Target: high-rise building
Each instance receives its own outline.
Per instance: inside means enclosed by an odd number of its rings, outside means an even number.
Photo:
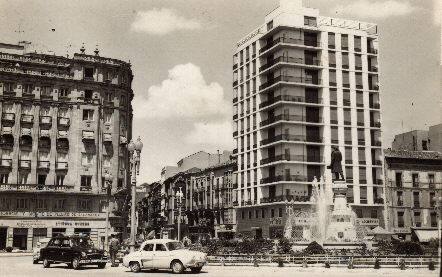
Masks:
[[[31,53],[27,53],[24,45],[0,44],[0,99],[1,123],[0,150],[1,154],[0,175],[0,249],[10,246],[21,249],[31,249],[41,237],[50,237],[61,233],[69,235],[76,233],[88,234],[100,247],[104,239],[106,224],[106,209],[109,193],[110,211],[109,230],[125,233],[127,224],[124,214],[128,205],[126,186],[129,176],[128,156],[126,152],[126,142],[131,139],[132,125],[132,109],[131,102],[133,95],[131,84],[133,76],[130,63],[100,56],[97,48],[92,55],[85,54],[85,48],[71,57]]]
[[[286,201],[293,201],[299,211],[311,209],[312,180],[324,176],[331,181],[331,172],[325,168],[330,162],[331,146],[338,146],[343,156],[342,162],[349,189],[348,200],[360,218],[378,218],[382,226],[383,200],[383,181],[378,55],[378,37],[376,24],[320,16],[317,9],[302,7],[302,1],[281,1],[280,6],[267,15],[263,24],[237,42],[233,60],[233,104],[234,138],[238,147],[234,150],[238,163],[238,232],[257,236],[274,237],[282,234],[286,218],[284,211]]]

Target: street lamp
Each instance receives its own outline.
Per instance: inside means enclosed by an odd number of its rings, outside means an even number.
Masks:
[[[130,171],[131,177],[131,190],[132,198],[131,196],[132,201],[131,206],[131,223],[130,244],[130,252],[134,252],[135,250],[136,222],[135,224],[136,218],[136,179],[139,174],[140,156],[141,151],[143,147],[143,142],[142,144],[141,140],[139,136],[138,139],[134,142],[131,140],[127,146],[129,153],[130,163],[131,173]]]
[[[433,197],[434,202],[435,200],[437,210],[438,224],[437,223],[438,231],[438,256],[440,260],[440,270],[442,273],[442,252],[441,241],[442,217],[442,196],[437,196]]]
[[[108,250],[109,248],[108,241],[109,233],[108,235],[109,229],[109,217],[110,199],[109,195],[110,196],[112,180],[112,176],[107,170],[104,175],[104,177],[106,188],[106,198],[107,202],[106,211],[106,216],[105,239],[105,250]]]
[[[181,189],[181,187],[179,187],[179,191],[176,192],[177,201],[178,207],[178,241],[180,241],[180,227],[181,215],[182,199],[184,195]]]

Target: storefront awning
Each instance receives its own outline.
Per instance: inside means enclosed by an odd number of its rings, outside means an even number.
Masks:
[[[437,239],[438,237],[438,231],[436,230],[413,230],[413,231],[416,235],[420,243],[421,242],[427,242],[432,239]]]

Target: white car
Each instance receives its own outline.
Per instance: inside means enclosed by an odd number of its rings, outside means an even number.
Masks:
[[[46,247],[46,246],[50,240],[50,238],[42,238],[37,242],[36,247],[33,248],[33,264],[37,264],[41,259],[40,254],[40,249]]]
[[[199,273],[206,262],[207,254],[196,251],[192,251],[185,249],[182,243],[178,241],[167,239],[154,239],[152,240],[148,240],[142,243],[138,251],[133,252],[123,257],[123,265],[131,269],[132,272],[138,272],[144,269],[172,269],[173,273],[180,273],[189,268],[194,273]]]

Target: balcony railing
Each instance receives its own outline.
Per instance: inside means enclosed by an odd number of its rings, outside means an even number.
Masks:
[[[275,122],[282,121],[300,122],[315,123],[322,123],[322,117],[321,117],[314,119],[307,117],[309,116],[297,115],[292,115],[280,114],[282,115],[277,115],[275,116],[262,121],[260,124],[261,127],[271,124]]]
[[[40,125],[51,125],[52,123],[52,117],[50,116],[40,116]]]
[[[21,123],[25,123],[32,124],[34,120],[34,116],[33,115],[23,114],[21,116]]]
[[[15,121],[15,114],[13,113],[3,113],[2,116],[2,120],[3,122],[7,122],[14,123]]]
[[[272,60],[268,60],[266,64],[261,66],[259,69],[261,72],[279,63],[287,63],[291,64],[308,65],[318,66],[321,64],[319,59],[312,57],[312,58],[292,57],[281,56],[277,57]]]
[[[70,192],[74,191],[74,186],[66,186],[68,185],[60,186],[47,185],[31,184],[0,184],[0,191],[32,191],[30,192],[37,191],[44,191],[65,192]]]
[[[293,155],[281,154],[283,155],[278,155],[274,157],[263,159],[261,161],[261,165],[263,165],[274,162],[283,161],[307,162],[310,162],[321,163],[323,160],[321,156],[305,155]]]
[[[58,117],[58,126],[69,127],[70,123],[70,119],[65,117]]]
[[[260,182],[262,184],[266,184],[271,183],[284,181],[299,182],[308,182],[308,178],[307,176],[299,175],[280,175],[278,176],[262,178]]]
[[[68,170],[68,162],[56,162],[56,170]]]
[[[1,159],[0,162],[0,166],[4,168],[11,168],[12,166],[12,159]]]
[[[279,82],[297,83],[301,84],[312,85],[320,85],[321,83],[321,79],[317,78],[309,77],[305,77],[285,76],[278,76],[273,79],[266,82],[261,85],[260,85],[259,89],[262,90],[270,86]]]
[[[266,203],[285,202],[285,201],[292,202],[292,201],[297,202],[310,202],[310,199],[311,197],[307,195],[283,195],[284,196],[266,197],[260,199],[260,203],[264,204]]]
[[[379,128],[381,127],[381,123],[379,122],[370,122],[370,127]]]
[[[369,107],[372,109],[380,109],[380,104],[378,103],[370,103]]]
[[[319,47],[319,45],[318,41],[312,40],[307,40],[291,38],[280,37],[275,39],[260,49],[260,53],[262,53],[266,51],[274,46],[279,44],[282,43],[286,44],[304,46]]]
[[[38,161],[38,166],[37,164],[38,169],[44,169],[48,170],[50,167],[50,161]]]
[[[272,138],[266,139],[261,141],[261,145],[264,145],[269,144],[274,142],[283,141],[292,141],[307,142],[320,143],[322,142],[322,138],[318,137],[314,138],[315,137],[308,137],[300,135],[294,135],[284,134],[280,134],[282,135],[278,135]]]
[[[282,95],[280,95],[275,97],[264,102],[260,103],[259,107],[262,108],[269,106],[275,103],[280,102],[287,101],[285,102],[304,103],[308,103],[317,104],[322,103],[322,98],[308,98],[300,96]]]

